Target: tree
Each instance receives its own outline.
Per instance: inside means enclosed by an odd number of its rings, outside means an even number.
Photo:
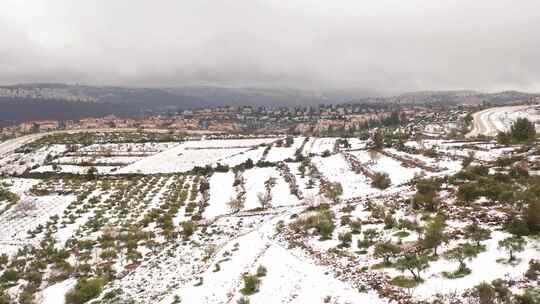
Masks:
[[[512,125],[510,129],[510,133],[513,139],[520,142],[531,141],[536,138],[536,132],[534,124],[526,118],[518,118]]]
[[[515,258],[514,253],[523,251],[526,244],[526,240],[524,238],[516,236],[512,236],[498,242],[498,248],[506,250],[509,254],[509,258],[508,260],[509,262],[515,260]]]
[[[407,253],[402,257],[397,260],[396,265],[397,269],[403,272],[408,270],[412,274],[414,279],[418,281],[422,280],[420,276],[421,272],[429,267],[429,261],[427,256],[423,255],[419,255],[415,253]]]
[[[444,257],[449,260],[459,262],[458,272],[467,270],[468,269],[465,263],[466,260],[470,260],[477,256],[479,250],[475,246],[468,243],[464,243],[466,244],[461,244],[454,248],[449,250],[444,253]]]
[[[373,146],[376,149],[382,149],[384,146],[385,135],[383,131],[380,129],[379,129],[373,134],[372,138]]]
[[[265,209],[269,207],[271,199],[272,199],[271,194],[268,192],[260,192],[256,194],[258,201],[262,209]]]
[[[529,202],[528,206],[525,211],[525,220],[529,228],[530,232],[539,232],[540,230],[540,201],[537,200]]]
[[[374,149],[369,149],[368,152],[368,156],[370,157],[370,161],[372,164],[376,164],[380,157],[380,155],[378,151]]]
[[[465,232],[465,237],[475,242],[477,247],[481,246],[480,245],[480,242],[484,240],[490,239],[491,235],[491,231],[488,229],[480,227],[477,223],[473,223],[473,224],[468,225],[464,228]]]
[[[448,240],[448,236],[444,231],[446,227],[444,216],[438,215],[427,224],[424,235],[423,244],[424,248],[433,249],[435,255],[437,255],[437,249],[442,243],[446,243]]]
[[[511,134],[504,132],[498,132],[497,136],[496,138],[498,143],[502,145],[509,145],[512,141],[512,139]]]
[[[399,246],[389,241],[385,241],[387,242],[382,242],[375,245],[374,255],[379,258],[383,258],[385,266],[386,265],[390,265],[391,263],[390,259],[395,257],[399,254],[401,250]]]
[[[437,196],[437,192],[441,189],[441,181],[434,178],[428,179],[421,179],[416,182],[416,186],[417,190],[416,194],[412,197],[413,208],[417,208],[422,207],[428,211],[433,212],[437,210],[439,205],[440,201]]]

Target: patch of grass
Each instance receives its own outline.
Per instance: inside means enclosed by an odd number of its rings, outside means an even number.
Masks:
[[[508,265],[513,265],[513,266],[517,265],[521,263],[522,259],[518,258],[514,258],[513,260],[509,260],[508,258],[499,258],[495,260],[497,261],[496,262],[501,264]]]
[[[369,267],[373,270],[387,268],[394,266],[390,263],[391,264],[387,264],[383,262],[375,264],[374,264]]]
[[[442,274],[445,278],[451,279],[455,279],[464,277],[468,275],[472,272],[470,268],[464,267],[466,268],[461,268],[455,271],[451,272],[444,271]]]
[[[422,280],[416,280],[416,279],[400,275],[393,278],[390,282],[392,284],[399,287],[406,288],[413,288],[417,286],[424,281]]]
[[[410,235],[411,234],[407,231],[401,230],[403,231],[399,231],[395,233],[394,232],[394,236],[398,237],[399,238],[404,238]]]

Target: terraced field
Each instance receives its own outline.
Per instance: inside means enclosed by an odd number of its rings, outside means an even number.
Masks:
[[[308,303],[468,303],[476,296],[474,286],[499,279],[501,285],[518,294],[538,284],[539,241],[536,235],[508,229],[512,220],[520,218],[512,204],[526,210],[526,203],[512,200],[504,190],[468,196],[465,185],[472,184],[479,191],[502,180],[501,174],[512,170],[512,165],[496,165],[498,158],[507,154],[533,161],[535,152],[477,142],[434,139],[420,142],[412,140],[375,149],[371,140],[283,136],[227,138],[218,136],[211,138],[186,138],[177,141],[108,143],[88,142],[65,145],[65,138],[52,138],[42,146],[24,148],[28,143],[6,152],[0,160],[5,171],[0,183],[0,250],[6,260],[0,264],[1,295],[14,301],[30,298],[34,303],[70,303],[83,284],[95,284],[99,290],[88,303]],[[504,180],[504,186],[527,189],[538,182],[535,176],[509,175]],[[507,242],[515,242],[512,259],[508,258]],[[110,170],[97,170],[102,167],[115,167]]]

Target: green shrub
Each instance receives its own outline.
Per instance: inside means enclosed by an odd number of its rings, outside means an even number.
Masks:
[[[240,290],[242,294],[246,295],[250,295],[255,293],[258,292],[260,285],[260,280],[258,276],[254,275],[246,275],[243,277],[244,283],[244,287]]]
[[[81,304],[86,302],[98,296],[101,292],[105,283],[105,279],[97,277],[99,278],[89,279],[83,278],[78,280],[74,288],[68,292],[65,296],[65,300],[67,304]]]
[[[391,185],[391,181],[387,173],[376,172],[373,176],[371,185],[374,187],[382,190],[387,188]]]

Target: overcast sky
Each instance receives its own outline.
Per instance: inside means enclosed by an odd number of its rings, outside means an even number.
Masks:
[[[479,89],[488,91],[514,89],[540,92],[540,0],[393,0],[310,0],[211,0],[2,0],[0,7],[0,84],[36,81],[145,86],[199,84],[284,86],[311,89],[352,89],[391,92],[436,89]]]

